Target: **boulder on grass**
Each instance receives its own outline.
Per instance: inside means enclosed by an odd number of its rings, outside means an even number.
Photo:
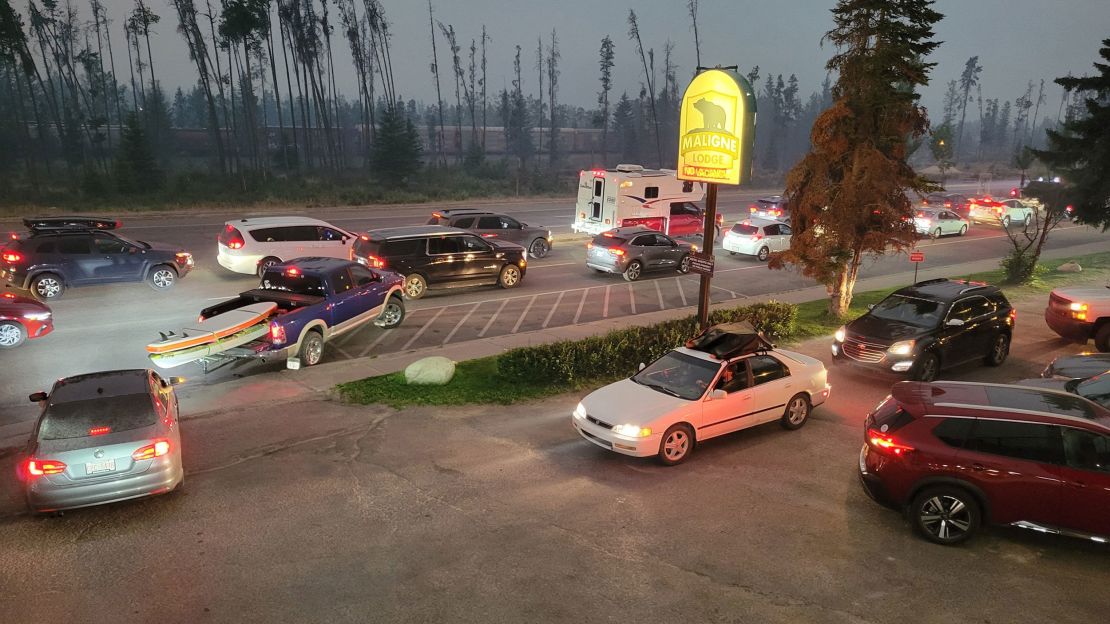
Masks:
[[[452,379],[455,371],[455,362],[446,357],[438,356],[432,356],[415,361],[405,368],[404,372],[406,383],[412,385],[445,385]]]
[[[1061,265],[1056,269],[1058,272],[1073,273],[1081,272],[1082,270],[1081,266],[1076,262],[1070,261]]]

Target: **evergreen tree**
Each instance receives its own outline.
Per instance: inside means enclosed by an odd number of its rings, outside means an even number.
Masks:
[[[1094,63],[1098,72],[1095,76],[1058,78],[1055,82],[1076,95],[1084,96],[1082,113],[1071,117],[1058,129],[1047,131],[1048,144],[1045,150],[1034,150],[1035,156],[1061,177],[1065,188],[1074,199],[1075,216],[1080,222],[1100,227],[1105,231],[1110,228],[1110,38],[1103,40],[1099,54],[1103,61]]]
[[[638,127],[632,100],[628,96],[626,91],[621,96],[614,110],[612,123],[614,131],[620,142],[620,151],[622,162],[640,163],[640,147]]]
[[[371,163],[378,178],[404,181],[421,168],[423,150],[418,131],[412,120],[406,115],[404,102],[399,101],[385,107],[379,119],[379,124],[371,153]]]
[[[144,125],[137,114],[133,111],[128,114],[124,125],[115,163],[115,175],[117,188],[124,194],[137,194],[162,188],[163,174],[157,164],[149,144]]]
[[[830,295],[829,315],[842,318],[847,312],[863,257],[907,248],[916,242],[912,224],[912,204],[905,191],[922,195],[937,188],[914,171],[907,161],[907,137],[920,138],[928,131],[928,120],[915,89],[928,84],[928,73],[935,64],[923,60],[940,44],[932,40],[934,24],[943,17],[933,9],[933,0],[840,0],[832,11],[836,26],[825,36],[838,50],[826,67],[839,76],[833,89],[834,105],[819,116],[812,130],[813,149],[789,172],[785,189],[792,208],[792,237],[790,249],[772,258],[772,267],[780,268],[785,264],[798,265],[804,274],[825,284]]]

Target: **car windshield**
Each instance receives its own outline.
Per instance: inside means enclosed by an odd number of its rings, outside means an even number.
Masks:
[[[687,400],[695,400],[701,397],[712,382],[720,367],[719,363],[714,362],[675,351],[672,351],[657,360],[632,377],[633,382],[649,387],[659,392]]]
[[[264,290],[274,290],[312,296],[325,296],[324,284],[320,278],[299,273],[291,273],[289,269],[284,270],[274,270],[266,271],[259,287]]]
[[[899,295],[891,295],[875,306],[869,314],[874,317],[913,325],[928,328],[936,327],[943,317],[947,307],[946,303]]]
[[[1110,407],[1110,371],[1084,380],[1069,382],[1069,389],[1079,395],[1104,406]]]

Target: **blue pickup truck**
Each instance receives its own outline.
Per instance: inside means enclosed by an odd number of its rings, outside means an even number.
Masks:
[[[278,264],[265,271],[257,288],[241,293],[238,297],[204,309],[199,316],[202,320],[252,304],[272,302],[277,305],[276,314],[269,319],[269,331],[265,337],[221,354],[226,358],[255,357],[266,359],[286,358],[290,369],[317,364],[323,356],[324,345],[327,341],[372,321],[380,327],[390,329],[398,327],[406,315],[401,293],[404,277],[391,271],[367,268],[357,263],[339,259],[319,257],[305,257]]]

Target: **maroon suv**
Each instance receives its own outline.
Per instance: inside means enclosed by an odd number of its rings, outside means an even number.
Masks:
[[[865,419],[865,441],[859,458],[860,482],[873,499],[906,512],[914,528],[926,538],[939,544],[955,544],[967,539],[983,524],[1008,525],[1105,542],[1110,540],[1110,411],[1079,396],[1051,390],[1005,385],[944,381],[896,383],[890,395]]]

